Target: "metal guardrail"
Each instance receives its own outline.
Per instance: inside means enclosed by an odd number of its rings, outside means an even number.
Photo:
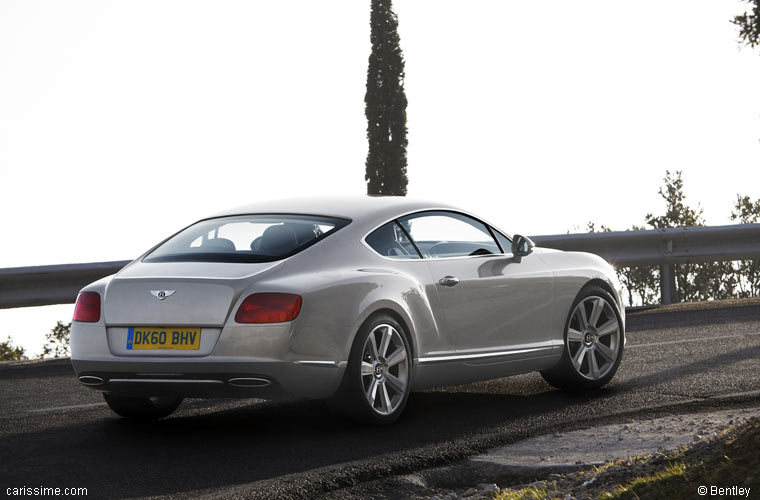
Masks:
[[[572,251],[583,251],[597,254],[617,267],[633,267],[637,266],[752,259],[760,258],[760,224],[740,224],[735,225],[672,228],[637,231],[625,231],[567,234],[531,237],[536,244],[543,247]]]
[[[583,251],[599,255],[616,267],[659,266],[661,279],[660,284],[661,302],[667,305],[677,300],[676,293],[675,274],[672,269],[673,264],[760,259],[760,224],[739,224],[737,225],[685,227],[635,231],[621,231],[539,236],[531,237],[537,245],[569,251]]]
[[[675,298],[675,276],[672,269],[673,264],[696,262],[760,259],[760,224],[740,224],[734,225],[660,229],[651,230],[545,235],[531,237],[538,246],[569,251],[581,251],[598,254],[617,267],[656,265],[660,267],[661,277],[661,299],[664,304],[671,303]],[[80,289],[91,282],[114,273],[130,261],[107,262],[26,267],[0,269],[0,309],[18,307],[73,303]]]
[[[0,269],[0,309],[30,306],[36,306],[71,303],[75,302],[79,290],[88,284],[101,278],[115,273],[131,261],[114,261],[108,262],[21,267]]]

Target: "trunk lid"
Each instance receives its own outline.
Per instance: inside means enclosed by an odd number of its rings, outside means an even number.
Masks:
[[[222,327],[239,296],[253,281],[271,273],[283,265],[283,261],[264,263],[221,263],[187,262],[147,263],[136,261],[121,270],[108,284],[103,301],[104,319],[107,326],[211,326]]]

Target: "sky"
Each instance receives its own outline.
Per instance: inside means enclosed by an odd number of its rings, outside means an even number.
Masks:
[[[2,222],[0,267],[132,259],[180,227],[225,208],[261,200],[304,195],[363,194],[367,147],[364,99],[369,41],[369,0],[190,1],[4,0],[0,4],[0,215]],[[657,191],[667,170],[682,170],[688,202],[702,205],[708,225],[726,224],[737,193],[760,199],[760,51],[741,48],[731,18],[747,7],[740,0],[598,1],[394,0],[406,67],[409,196],[448,202],[480,215],[508,232],[535,235],[581,230],[589,220],[621,230],[642,222],[646,213],[664,210]],[[57,320],[70,321],[73,305],[0,310],[0,340],[10,335],[34,356]]]

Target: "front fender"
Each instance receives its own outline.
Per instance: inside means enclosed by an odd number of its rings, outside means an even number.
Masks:
[[[564,327],[573,302],[582,288],[593,281],[600,281],[606,284],[617,300],[620,314],[625,325],[625,309],[622,301],[621,288],[614,269],[603,259],[597,255],[583,252],[568,252],[553,250],[542,250],[539,255],[553,273],[555,278],[555,311],[552,323],[552,339],[564,342]]]

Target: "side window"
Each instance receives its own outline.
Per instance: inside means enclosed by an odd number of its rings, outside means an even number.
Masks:
[[[503,249],[503,253],[507,254],[511,253],[511,241],[497,230],[492,227],[492,231],[501,247]]]
[[[365,238],[368,245],[381,255],[389,258],[410,259],[419,259],[420,257],[413,245],[395,221],[392,221],[380,227],[371,233]]]
[[[453,212],[437,211],[432,211],[412,215],[402,218],[399,222],[409,234],[425,258],[440,258],[496,254],[501,253],[495,241],[484,224],[467,216]]]

